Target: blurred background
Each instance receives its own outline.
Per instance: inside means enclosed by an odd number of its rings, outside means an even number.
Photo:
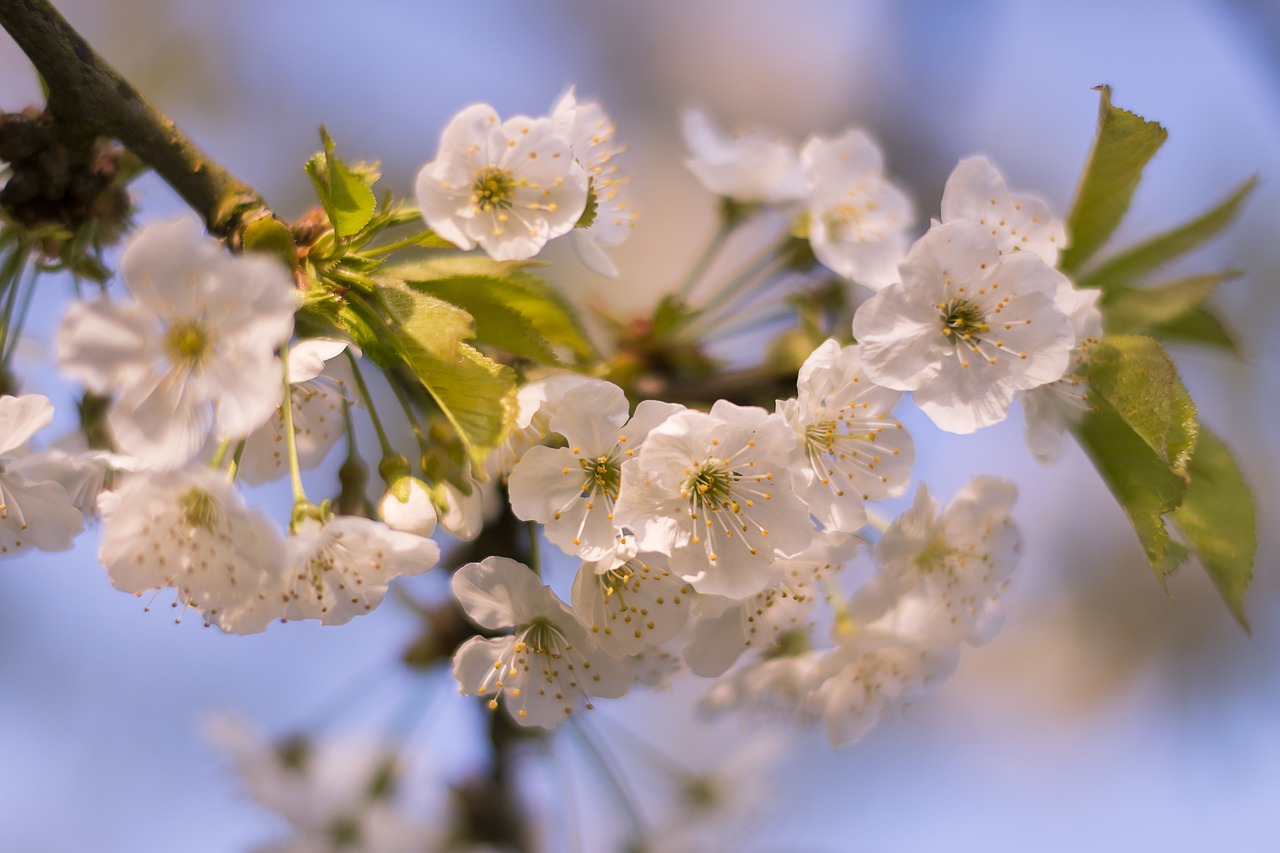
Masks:
[[[965,655],[953,680],[852,747],[833,752],[817,730],[788,736],[769,780],[775,791],[751,822],[730,825],[718,846],[751,851],[1273,849],[1280,835],[1272,810],[1280,792],[1280,594],[1277,578],[1277,421],[1280,417],[1280,240],[1280,4],[1263,0],[1045,4],[984,0],[955,5],[917,2],[505,0],[453,4],[304,0],[54,0],[90,42],[228,169],[258,188],[280,215],[293,218],[312,203],[301,165],[318,146],[317,125],[325,123],[346,160],[382,160],[384,186],[409,196],[415,171],[434,155],[440,129],[461,106],[487,100],[503,115],[545,113],[568,84],[605,105],[618,124],[643,219],[617,254],[621,283],[590,274],[564,246],[551,249],[552,280],[623,310],[642,310],[675,284],[715,229],[715,202],[684,169],[677,117],[682,106],[701,103],[725,124],[772,127],[796,140],[858,123],[882,141],[891,175],[911,189],[923,228],[957,159],[981,151],[1000,167],[1014,189],[1039,194],[1064,213],[1093,134],[1100,82],[1113,85],[1115,103],[1166,125],[1170,139],[1152,163],[1117,238],[1121,245],[1168,228],[1205,209],[1254,172],[1263,180],[1238,225],[1184,263],[1186,272],[1238,267],[1249,274],[1224,286],[1215,304],[1244,345],[1247,361],[1188,347],[1172,351],[1206,423],[1227,440],[1257,493],[1261,541],[1247,609],[1254,635],[1238,630],[1197,565],[1186,565],[1161,593],[1120,510],[1074,444],[1052,468],[1037,465],[1023,443],[1019,416],[967,439],[943,434],[906,404],[901,415],[918,442],[915,478],[945,500],[977,473],[1016,479],[1025,547],[996,642]],[[399,673],[394,660],[415,631],[412,613],[393,602],[341,629],[294,623],[251,638],[224,636],[113,590],[94,558],[94,530],[70,554],[34,554],[0,565],[0,850],[31,852],[241,851],[270,838],[279,825],[247,799],[200,729],[211,708],[235,709],[274,734],[300,726],[394,732],[443,772],[473,760],[465,734],[481,732],[471,704]],[[698,684],[611,704],[598,713],[693,763],[732,753],[786,725],[736,717],[703,729],[692,709]],[[51,335],[71,289],[47,279],[18,366],[28,390],[53,397],[62,429],[73,426],[72,390],[51,372]],[[0,107],[13,111],[40,99],[37,81],[20,51],[0,33]],[[177,214],[182,205],[158,180],[137,183],[142,222]],[[589,773],[567,758],[566,776],[531,780],[554,815],[560,786],[591,788]],[[605,834],[623,818],[606,803],[583,819]],[[266,489],[255,498],[287,511],[287,491]],[[428,596],[439,582],[426,575],[404,586]]]

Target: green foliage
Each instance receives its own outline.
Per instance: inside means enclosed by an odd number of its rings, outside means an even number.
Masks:
[[[1238,277],[1239,273],[1234,270],[1187,277],[1148,288],[1134,288],[1118,285],[1105,293],[1101,306],[1107,331],[1113,334],[1142,334],[1162,329],[1199,309],[1222,281]]]
[[[1201,245],[1221,233],[1234,221],[1257,183],[1257,178],[1253,177],[1246,181],[1221,202],[1195,219],[1154,237],[1115,256],[1081,278],[1080,287],[1100,288],[1107,292],[1119,287],[1130,287],[1143,276]]]
[[[1097,132],[1066,222],[1070,243],[1060,258],[1059,267],[1069,274],[1078,270],[1106,243],[1127,210],[1133,194],[1141,179],[1143,168],[1165,141],[1168,132],[1157,123],[1112,105],[1110,86],[1099,86],[1101,97]]]
[[[1149,447],[1171,472],[1184,478],[1195,444],[1198,428],[1195,406],[1183,385],[1172,362],[1156,339],[1137,336],[1109,336],[1092,348],[1088,376],[1092,390],[1098,398],[1106,402],[1134,433]]]
[[[1191,478],[1181,505],[1174,510],[1172,520],[1194,554],[1202,564],[1231,612],[1243,629],[1248,631],[1249,627],[1243,611],[1243,599],[1252,577],[1252,568],[1257,546],[1257,509],[1250,490],[1237,464],[1224,444],[1210,431],[1202,430],[1190,467]]]
[[[323,125],[320,129],[324,150],[316,154],[307,162],[305,169],[316,189],[319,200],[328,217],[336,235],[341,239],[354,236],[367,226],[374,215],[378,203],[372,188],[379,175],[370,168],[353,170],[334,154],[334,142]]]
[[[462,340],[475,337],[475,325],[470,314],[457,306],[438,298],[394,282],[383,282],[376,291],[389,316],[392,333],[399,332],[413,340],[417,346],[438,359],[449,360],[455,356]]]
[[[1207,308],[1200,307],[1193,310],[1171,321],[1162,324],[1153,330],[1153,334],[1164,339],[1211,346],[1227,350],[1237,357],[1244,358],[1243,354],[1232,332],[1229,331],[1219,317]]]
[[[274,255],[282,260],[291,271],[296,271],[299,266],[296,245],[289,228],[275,218],[265,217],[251,222],[245,230],[243,239],[245,251],[258,252]]]
[[[540,278],[529,272],[527,263],[501,262],[470,256],[443,256],[385,268],[379,277],[384,282],[402,282],[414,291],[431,295],[464,308],[475,317],[475,336],[479,341],[514,354],[542,362],[557,362],[556,347],[564,348],[580,363],[597,360],[598,355],[574,307],[557,291]]]

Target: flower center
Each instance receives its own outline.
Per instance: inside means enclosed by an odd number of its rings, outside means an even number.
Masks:
[[[547,619],[543,617],[538,617],[528,624],[521,633],[521,643],[517,645],[517,651],[521,651],[520,645],[524,646],[526,651],[536,654],[545,654],[550,653],[558,657],[558,650],[562,644],[560,631]]]
[[[925,546],[916,555],[914,560],[919,570],[924,574],[929,574],[942,569],[945,565],[947,559],[955,550],[950,545],[942,532],[936,532]]]
[[[473,201],[481,211],[506,210],[512,207],[516,182],[510,172],[494,166],[489,166],[477,172],[473,184]]]
[[[181,496],[178,500],[184,522],[191,527],[201,529],[211,530],[217,525],[221,518],[221,513],[217,501],[210,493],[198,488],[193,488]]]
[[[833,453],[839,431],[837,421],[823,421],[811,424],[806,429],[805,439],[808,445],[819,448],[827,454]]]
[[[708,508],[717,509],[729,503],[733,484],[739,476],[728,470],[720,460],[704,462],[687,476],[681,487],[682,496],[686,497],[695,509]]]
[[[211,339],[205,327],[197,320],[184,320],[169,326],[165,336],[165,348],[173,362],[193,368],[198,367],[204,362],[211,348]]]
[[[594,493],[602,493],[610,499],[616,500],[620,486],[621,468],[616,447],[607,454],[593,459],[579,457],[579,463],[585,475],[581,495],[584,499]]]
[[[961,342],[977,344],[981,339],[980,335],[987,332],[989,328],[982,310],[972,301],[961,298],[954,298],[941,309],[942,333],[952,344]]]

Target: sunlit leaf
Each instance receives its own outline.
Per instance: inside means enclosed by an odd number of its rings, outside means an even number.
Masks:
[[[1135,288],[1115,288],[1102,300],[1103,323],[1109,333],[1139,334],[1173,323],[1199,308],[1213,293],[1221,282],[1239,276],[1236,270],[1189,277],[1151,287]]]
[[[305,167],[315,186],[320,201],[338,237],[343,238],[355,235],[368,224],[374,215],[378,203],[371,187],[378,175],[371,172],[356,173],[334,154],[334,143],[324,127],[320,128],[324,149],[309,160]]]

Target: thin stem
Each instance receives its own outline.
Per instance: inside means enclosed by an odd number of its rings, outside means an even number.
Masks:
[[[568,718],[570,725],[586,748],[587,755],[591,757],[599,772],[616,796],[640,840],[644,839],[648,834],[641,815],[636,798],[615,766],[612,759],[589,731],[585,723],[579,716],[572,715]]]
[[[229,437],[223,439],[219,444],[210,463],[210,467],[216,469],[222,467],[231,445],[231,440]]]
[[[22,272],[26,266],[27,252],[25,243],[19,242],[5,258],[0,270],[0,291],[4,292],[5,302],[3,313],[0,317],[0,351],[0,365],[7,364],[7,353],[11,352],[16,344],[17,333],[11,322],[22,281]]]
[[[684,330],[698,321],[704,316],[713,312],[722,304],[754,280],[756,276],[768,269],[778,258],[779,243],[771,246],[754,258],[749,264],[728,280],[702,305],[685,315],[678,334],[683,334]]]
[[[17,311],[17,319],[14,325],[15,332],[11,340],[7,341],[4,351],[0,356],[0,367],[7,366],[12,356],[24,325],[35,291],[35,283],[38,271],[33,268],[26,287],[22,292],[20,304]],[[6,329],[8,326],[8,320],[6,320]]]
[[[407,238],[391,243],[363,250],[362,254],[367,257],[377,257],[391,252],[401,248],[411,247],[420,244],[423,240],[429,236],[434,236],[434,232],[428,229]]]
[[[307,501],[301,478],[293,419],[291,387],[288,372],[288,345],[281,347],[283,373],[284,401],[282,407],[282,411],[284,418],[284,428],[290,474],[295,504],[303,503]]]
[[[242,456],[248,439],[241,439],[236,444],[227,472],[228,481],[234,481],[239,471]]]
[[[683,301],[687,301],[688,297],[724,244],[729,236],[736,227],[736,223],[723,218],[720,225],[713,236],[684,279],[676,293],[677,298]]]
[[[540,525],[536,522],[527,520],[526,524],[529,541],[528,545],[529,565],[532,570],[538,577],[542,576],[541,566]]]
[[[721,291],[715,301],[696,311],[679,331],[676,337],[688,340],[696,340],[713,329],[718,322],[722,322],[730,312],[744,301],[766,290],[782,279],[779,275],[785,265],[785,259],[777,256],[762,257],[747,273],[735,279],[735,286]]]
[[[384,457],[396,453],[389,441],[375,407],[371,395],[362,375],[357,361],[349,348],[344,351],[352,369],[353,376],[358,392],[364,401],[367,408],[381,446],[381,450]]]

